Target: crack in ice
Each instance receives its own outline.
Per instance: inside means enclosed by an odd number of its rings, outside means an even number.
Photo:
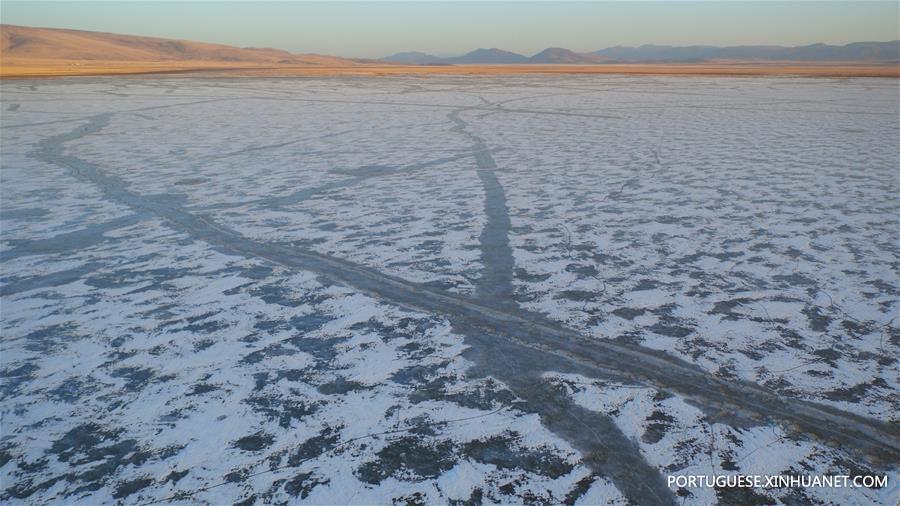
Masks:
[[[541,369],[549,362],[602,376],[611,376],[676,392],[712,413],[724,411],[733,412],[738,419],[780,423],[796,427],[833,445],[855,449],[878,463],[896,462],[900,453],[897,430],[888,424],[811,402],[787,398],[754,383],[724,380],[682,360],[641,346],[603,340],[591,340],[542,315],[506,305],[500,307],[467,297],[411,282],[341,259],[281,244],[251,240],[201,215],[192,214],[168,200],[143,196],[130,190],[125,183],[85,160],[64,154],[64,144],[98,132],[108,123],[112,112],[88,118],[88,123],[68,133],[48,138],[39,143],[36,156],[45,161],[68,168],[80,179],[97,185],[111,199],[162,218],[194,238],[231,253],[264,259],[289,268],[309,271],[394,304],[445,316],[457,327],[466,328],[468,335],[482,335],[482,344],[490,344],[492,340],[485,336],[502,336],[504,349],[523,361],[546,357]],[[585,437],[570,434],[572,427],[561,424],[552,413],[541,413],[543,421],[572,438]],[[492,158],[483,156],[477,165],[488,177],[481,177],[487,189],[493,175]],[[632,490],[627,494],[631,499],[641,498],[648,502],[666,502],[644,491]],[[508,275],[507,264],[488,254],[486,264],[503,265],[496,270],[504,277]],[[494,216],[497,231],[508,226],[508,214],[503,224],[502,208]],[[486,190],[486,200],[497,202],[502,193],[498,195]],[[538,387],[540,383],[520,384],[516,390]],[[602,427],[604,420],[594,417],[590,422]],[[500,379],[516,384],[514,374]],[[631,449],[623,449],[622,455],[634,454]],[[518,381],[528,382],[526,375]],[[535,409],[548,409],[546,404]],[[605,473],[617,473],[606,468]]]

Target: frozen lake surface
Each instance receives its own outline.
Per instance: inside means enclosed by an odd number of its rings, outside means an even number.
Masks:
[[[896,504],[900,455],[900,225],[900,95],[897,81],[872,79],[504,76],[490,77],[271,79],[95,78],[2,82],[0,233],[2,318],[0,478],[2,502],[92,504],[121,500],[128,503],[494,504],[726,504],[774,501],[783,503]],[[667,475],[889,474],[888,488],[679,489],[666,487]]]

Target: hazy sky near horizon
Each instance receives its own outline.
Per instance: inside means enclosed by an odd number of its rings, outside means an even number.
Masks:
[[[674,45],[733,45],[756,44],[801,45],[817,42],[836,44],[863,41],[900,39],[900,2],[894,1],[743,1],[650,1],[616,2],[526,1],[510,2],[428,1],[409,2],[289,1],[77,1],[3,0],[0,19],[3,23],[89,30],[194,40],[243,46],[274,47],[295,52],[319,53],[352,57],[380,57],[402,51],[421,51],[439,55],[461,54],[479,47],[497,47],[529,55],[555,45],[584,53],[616,45],[667,44]]]

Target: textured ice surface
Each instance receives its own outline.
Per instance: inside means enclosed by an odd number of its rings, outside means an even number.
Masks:
[[[476,123],[486,141],[508,147],[496,157],[510,171],[499,174],[509,199],[519,301],[526,307],[543,312],[602,338],[624,339],[679,355],[708,369],[765,384],[782,391],[881,418],[896,417],[900,407],[896,356],[898,304],[898,228],[900,182],[896,85],[892,83],[778,79],[692,80],[690,87],[677,80],[622,80],[599,92],[528,100],[529,106],[573,112],[574,116],[521,115],[514,123],[497,114]]]
[[[537,336],[565,326],[599,347],[612,342],[645,358],[660,350],[719,382],[750,381],[785,399],[803,399],[870,419],[893,439],[898,421],[898,271],[900,163],[898,87],[894,80],[761,78],[505,77],[501,78],[263,79],[125,78],[3,82],[0,124],[0,295],[2,299],[0,499],[17,503],[185,502],[440,503],[651,504],[772,501],[787,503],[896,503],[896,447],[878,460],[866,446],[794,425],[799,415],[742,399],[716,413],[719,396],[631,366],[634,356],[606,354],[607,364],[574,360],[562,338],[539,347],[495,322],[538,322]],[[881,490],[665,490],[665,474],[890,473],[891,486]]]
[[[683,398],[652,388],[637,387],[610,382],[600,382],[574,375],[552,375],[547,378],[558,384],[581,405],[591,410],[611,414],[619,427],[640,445],[640,450],[650,463],[664,473],[690,476],[703,475],[710,476],[736,474],[761,476],[784,475],[802,475],[813,469],[832,475],[851,475],[860,471],[846,453],[840,450],[798,439],[776,426],[735,427],[712,421]],[[810,503],[831,502],[839,504],[862,503],[870,504],[891,503],[896,496],[896,488],[867,490],[798,488],[753,491],[745,490],[717,490],[709,488],[680,489],[678,494],[692,502],[703,504],[725,503],[730,504],[783,502]],[[870,469],[866,469],[867,474],[876,474]]]

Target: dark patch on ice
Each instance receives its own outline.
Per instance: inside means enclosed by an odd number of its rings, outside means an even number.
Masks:
[[[632,289],[633,291],[637,291],[652,290],[664,285],[658,281],[651,279],[645,278],[638,281],[636,285]]]
[[[285,482],[284,488],[287,493],[292,496],[295,497],[299,496],[301,500],[306,499],[311,491],[317,486],[330,483],[330,480],[326,478],[319,478],[311,479],[315,475],[312,473],[299,473],[299,474]]]
[[[52,444],[46,453],[55,454],[60,461],[68,463],[72,469],[79,470],[61,475],[58,475],[36,484],[30,480],[22,481],[7,489],[6,493],[15,498],[22,499],[29,497],[39,490],[46,490],[63,479],[69,483],[82,482],[86,484],[71,491],[71,495],[98,490],[120,467],[132,465],[140,466],[151,457],[151,453],[142,450],[134,439],[117,440],[121,430],[105,430],[95,423],[89,423],[74,428]],[[170,457],[179,449],[170,447],[160,452],[159,457],[164,458]],[[86,465],[95,463],[91,468]]]
[[[27,363],[17,367],[7,367],[0,373],[0,377],[3,381],[0,384],[0,391],[5,399],[16,394],[21,386],[34,378],[34,373],[40,369],[38,366],[32,363]]]
[[[772,279],[778,282],[783,287],[799,287],[804,286],[806,287],[817,286],[817,283],[813,280],[801,274],[794,273],[787,275],[778,275],[772,276]]]
[[[262,331],[268,334],[273,334],[279,331],[287,330],[291,328],[288,322],[280,319],[274,320],[266,320],[264,316],[258,315],[257,320],[254,324],[254,330]]]
[[[900,289],[889,283],[883,280],[879,279],[869,280],[864,284],[872,286],[878,290],[880,294],[894,296],[892,297],[900,296]]]
[[[818,349],[811,352],[811,354],[821,358],[820,359],[832,367],[836,367],[836,361],[844,355],[833,348],[825,348],[823,349]]]
[[[430,444],[419,437],[402,437],[393,441],[377,452],[377,460],[365,463],[358,468],[355,474],[361,481],[372,484],[378,484],[385,479],[392,476],[400,480],[418,480],[435,478],[453,468],[456,463],[455,448],[452,442],[448,440],[437,441]],[[412,474],[411,478],[405,474]]]
[[[716,302],[712,310],[709,311],[709,314],[720,314],[725,315],[725,319],[734,320],[741,319],[744,315],[734,312],[733,310],[738,307],[751,302],[754,299],[744,298],[735,298],[737,299],[732,299]]]
[[[0,213],[0,217],[4,220],[16,220],[31,221],[39,219],[49,214],[49,210],[40,208],[21,208],[19,209],[3,209]]]
[[[274,441],[274,436],[261,431],[241,438],[233,442],[232,446],[244,451],[260,451],[270,446]]]
[[[412,341],[398,348],[399,351],[403,352],[406,358],[413,358],[420,359],[428,357],[435,354],[436,350],[434,347],[426,345],[420,342]]]
[[[245,468],[241,468],[227,473],[224,477],[224,481],[228,483],[239,483],[247,479],[250,474],[250,470]]]
[[[68,377],[57,387],[47,392],[48,395],[55,400],[68,403],[73,403],[79,400],[83,391],[85,391],[87,386],[91,385],[93,381],[89,379],[84,379],[77,377]]]
[[[117,378],[123,378],[127,381],[124,387],[126,391],[133,392],[140,390],[144,387],[155,374],[154,370],[149,368],[135,367],[122,367],[111,372],[110,376]]]
[[[437,279],[427,281],[423,283],[423,286],[449,292],[465,290],[473,284],[470,279],[462,280],[462,279],[447,277],[442,277]],[[444,274],[446,273],[434,264],[426,265],[419,263],[413,266],[422,271]]]
[[[327,299],[327,296],[314,292],[299,292],[291,288],[280,285],[264,285],[250,289],[249,294],[259,298],[269,304],[275,304],[288,307],[298,307],[305,304],[316,304],[322,302]]]
[[[600,274],[595,265],[575,264],[568,264],[565,269],[568,272],[576,274],[580,276],[587,277],[593,277]]]
[[[437,255],[441,253],[443,249],[443,242],[438,240],[427,240],[417,244],[415,247],[416,250],[434,255]]]
[[[870,322],[865,322],[845,319],[841,321],[841,325],[847,333],[853,337],[857,337],[858,338],[870,334],[875,330],[874,325]]]
[[[253,410],[263,415],[270,420],[277,420],[279,425],[286,429],[290,427],[293,420],[302,420],[307,416],[316,412],[320,408],[318,403],[307,402],[303,400],[290,397],[284,398],[280,396],[266,395],[254,395],[243,401],[250,406]]]
[[[285,347],[280,343],[275,343],[264,348],[250,353],[242,358],[240,361],[241,364],[256,364],[267,358],[282,356],[290,356],[298,353],[297,350]]]
[[[473,388],[469,388],[462,392],[458,392],[442,395],[443,399],[457,404],[463,407],[487,411],[492,410],[501,405],[511,405],[516,399],[515,394],[501,384],[489,378],[486,381],[480,382]]]
[[[782,339],[783,344],[789,347],[799,350],[807,350],[807,344],[805,338],[795,330],[779,324],[776,329]]]
[[[7,297],[23,292],[40,289],[52,288],[76,282],[85,278],[86,275],[102,267],[100,263],[96,262],[89,262],[77,267],[55,272],[40,276],[32,276],[24,278],[19,278],[14,276],[3,278],[4,285],[0,287],[0,296]]]
[[[395,167],[373,164],[375,165],[368,165],[352,168],[334,168],[329,172],[346,175],[360,175],[373,176],[386,175],[396,171]]]
[[[219,314],[222,311],[211,311],[202,314],[189,316],[179,319],[169,320],[160,325],[160,327],[176,327],[169,332],[188,332],[192,334],[208,334],[229,328],[233,325],[223,320],[207,320]],[[187,324],[180,327],[175,326],[180,324]]]
[[[612,311],[612,314],[624,319],[632,320],[637,317],[645,314],[648,310],[642,308],[621,307],[623,308],[618,308]]]
[[[482,487],[475,487],[472,491],[468,499],[463,500],[455,499],[451,499],[447,502],[452,506],[482,506],[484,498],[484,493]]]
[[[554,298],[558,300],[563,299],[579,302],[596,302],[602,294],[595,292],[580,290],[562,290]]]
[[[557,453],[548,448],[523,448],[518,445],[522,436],[509,430],[501,434],[486,439],[469,442],[461,446],[460,453],[476,461],[493,465],[501,469],[518,469],[555,479],[568,474],[574,469],[574,465],[561,458]]]
[[[193,178],[186,178],[178,180],[173,183],[176,186],[190,186],[208,182],[211,180],[205,177],[195,177]]]
[[[132,480],[120,482],[117,486],[113,496],[116,499],[122,499],[140,490],[149,486],[154,483],[154,479],[147,477],[143,477]]]
[[[198,383],[193,385],[192,389],[185,395],[189,396],[202,395],[211,392],[219,390],[219,387],[217,386],[205,383]]]
[[[189,473],[188,468],[180,472],[174,470],[169,473],[163,481],[163,483],[167,483],[171,482],[173,485],[176,484]]]
[[[580,498],[586,494],[597,477],[596,475],[592,474],[585,477],[578,481],[573,489],[568,492],[562,502],[567,506],[573,506]]]
[[[656,408],[646,419],[647,424],[644,432],[641,437],[643,442],[649,444],[654,444],[660,441],[675,421],[673,417]]]
[[[198,352],[209,348],[214,345],[216,341],[212,339],[203,339],[194,343],[194,351]]]
[[[855,403],[860,402],[868,391],[874,387],[890,388],[882,378],[877,378],[872,381],[860,383],[850,387],[834,389],[823,393],[824,397],[831,400]]]
[[[233,506],[252,506],[256,503],[257,499],[257,495],[255,494],[250,495],[250,496],[243,500],[236,501]]]
[[[430,330],[440,320],[436,317],[415,319],[404,317],[396,321],[396,323],[386,323],[376,318],[371,318],[366,321],[354,324],[349,327],[350,330],[367,330],[379,334],[382,338],[386,342],[398,337],[403,337],[418,340]]]
[[[735,487],[731,488],[723,487],[716,487],[715,490],[719,504],[731,505],[754,506],[762,506],[779,504],[774,499],[767,497],[756,492],[752,489]]]
[[[287,463],[291,466],[298,466],[305,461],[318,456],[325,452],[334,448],[340,443],[340,427],[333,426],[324,428],[318,435],[308,439],[298,446],[297,448],[290,452]]]
[[[13,455],[11,451],[15,446],[11,443],[7,442],[2,442],[0,445],[0,468],[4,467],[9,461],[13,459]]]
[[[427,497],[423,493],[419,492],[415,492],[409,495],[392,498],[392,506],[428,506]]]
[[[341,395],[353,391],[372,388],[360,383],[354,381],[348,380],[343,377],[339,377],[331,382],[320,385],[317,389],[319,392],[325,395]]]
[[[520,267],[515,269],[515,278],[524,282],[531,283],[535,283],[544,281],[550,278],[552,276],[549,274],[534,274],[530,273],[525,269]]]
[[[682,325],[680,319],[665,315],[660,317],[660,321],[651,326],[647,327],[648,330],[657,334],[674,338],[683,338],[688,336],[693,332],[692,328]]]

